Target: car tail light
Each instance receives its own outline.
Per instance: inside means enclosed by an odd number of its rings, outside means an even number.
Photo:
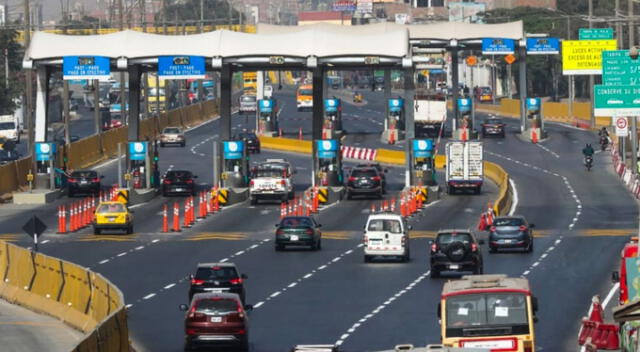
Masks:
[[[279,229],[276,231],[276,235],[283,235],[284,233],[285,232],[281,229]]]
[[[313,235],[313,231],[312,229],[308,229],[304,232],[308,235]]]
[[[254,187],[255,183],[254,180],[251,180],[250,183],[250,187]]]
[[[74,178],[70,178],[69,177],[68,182],[72,183],[76,183],[77,181],[78,180]]]
[[[352,177],[347,178],[349,179],[347,180],[351,182],[356,181],[356,178],[351,176]]]
[[[196,333],[196,329],[186,329],[186,334],[189,335],[195,335]]]
[[[495,226],[491,226],[490,228],[490,232],[495,232],[496,231],[496,227]]]
[[[192,184],[193,182],[193,180],[191,179],[187,179],[185,182],[188,184]]]
[[[433,252],[437,252],[437,248],[438,248],[436,243],[432,243],[431,246],[431,251]]]
[[[521,225],[519,229],[521,232],[527,231],[527,227],[523,225]]]
[[[368,243],[369,240],[367,236],[364,236],[364,241],[363,241],[365,246],[369,244]]]
[[[476,252],[478,248],[476,243],[472,243],[471,246],[472,252]]]
[[[200,279],[191,279],[191,284],[194,285],[202,285],[204,282],[204,280]]]
[[[402,247],[403,246],[405,246],[406,242],[406,236],[403,236],[401,240]]]
[[[285,180],[281,180],[280,184],[283,186],[286,186],[286,181]]]
[[[380,181],[381,179],[381,177],[379,176],[376,176],[372,177],[372,180],[375,181]]]
[[[242,278],[234,278],[230,280],[229,279],[230,284],[234,285],[238,285],[243,283],[243,282]]]
[[[100,178],[95,178],[91,180],[93,181],[91,182],[100,182]]]
[[[239,329],[234,333],[240,335],[246,334],[246,330],[244,329]]]
[[[163,182],[163,184],[171,184],[171,181],[169,179],[165,179]]]
[[[234,313],[236,314],[228,314],[226,317],[226,321],[229,322],[242,322],[244,317],[243,314],[239,313]]]

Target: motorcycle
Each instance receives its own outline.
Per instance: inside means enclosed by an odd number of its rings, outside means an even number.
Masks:
[[[593,163],[593,157],[591,156],[585,156],[584,162],[588,172],[589,171],[590,171],[592,167]]]
[[[358,103],[362,102],[363,98],[362,94],[358,93],[355,93],[353,96],[353,101],[354,103]]]
[[[608,137],[603,135],[600,138],[601,151],[605,151],[609,143],[609,141]]]

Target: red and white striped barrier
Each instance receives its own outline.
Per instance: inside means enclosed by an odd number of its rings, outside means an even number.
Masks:
[[[376,157],[377,151],[376,149],[345,146],[344,146],[342,148],[342,157],[346,159],[354,159],[359,160],[374,161]]]

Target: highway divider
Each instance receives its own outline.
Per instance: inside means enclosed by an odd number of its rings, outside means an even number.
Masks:
[[[509,213],[513,200],[513,190],[509,181],[509,174],[499,165],[488,161],[484,161],[485,171],[486,176],[499,187],[498,196],[494,201],[493,206],[497,215],[505,215]],[[260,136],[261,148],[281,151],[307,154],[311,154],[312,150],[311,141],[273,137]],[[376,154],[375,161],[384,164],[401,165],[405,165],[405,153],[399,150],[377,149]],[[443,155],[437,155],[435,159],[435,164],[436,168],[441,169],[445,167],[447,158]]]
[[[0,285],[0,297],[11,303],[23,306],[33,311],[52,316],[85,333],[85,337],[73,351],[129,351],[129,342],[127,316],[123,295],[119,289],[101,275],[75,264],[28,250],[0,240],[0,275],[4,275]]]
[[[87,137],[72,143],[67,146],[59,146],[57,156],[57,164],[62,165],[65,152],[67,157],[67,169],[80,169],[89,167],[97,163],[117,155],[118,144],[127,142],[128,136],[128,126],[123,126],[100,134]],[[160,134],[165,127],[172,126],[187,128],[195,126],[201,123],[212,119],[218,115],[218,100],[209,100],[204,102],[190,105],[184,108],[161,113],[157,116],[140,120],[140,140],[153,139]],[[31,156],[23,159],[0,166],[0,195],[6,195],[2,198],[8,198],[11,193],[28,185],[27,175],[31,169]],[[124,146],[121,151],[125,152]]]

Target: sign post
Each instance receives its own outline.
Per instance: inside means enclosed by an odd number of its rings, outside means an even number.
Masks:
[[[33,238],[34,242],[34,251],[38,252],[38,237],[42,235],[47,228],[47,227],[36,215],[32,215],[32,217],[24,224],[22,228],[25,233],[29,236]]]
[[[609,40],[614,38],[614,32],[613,28],[579,28],[579,40]]]
[[[618,137],[627,137],[629,133],[628,128],[628,122],[626,117],[618,117],[620,116],[612,118],[614,119],[615,130],[617,138]]]

